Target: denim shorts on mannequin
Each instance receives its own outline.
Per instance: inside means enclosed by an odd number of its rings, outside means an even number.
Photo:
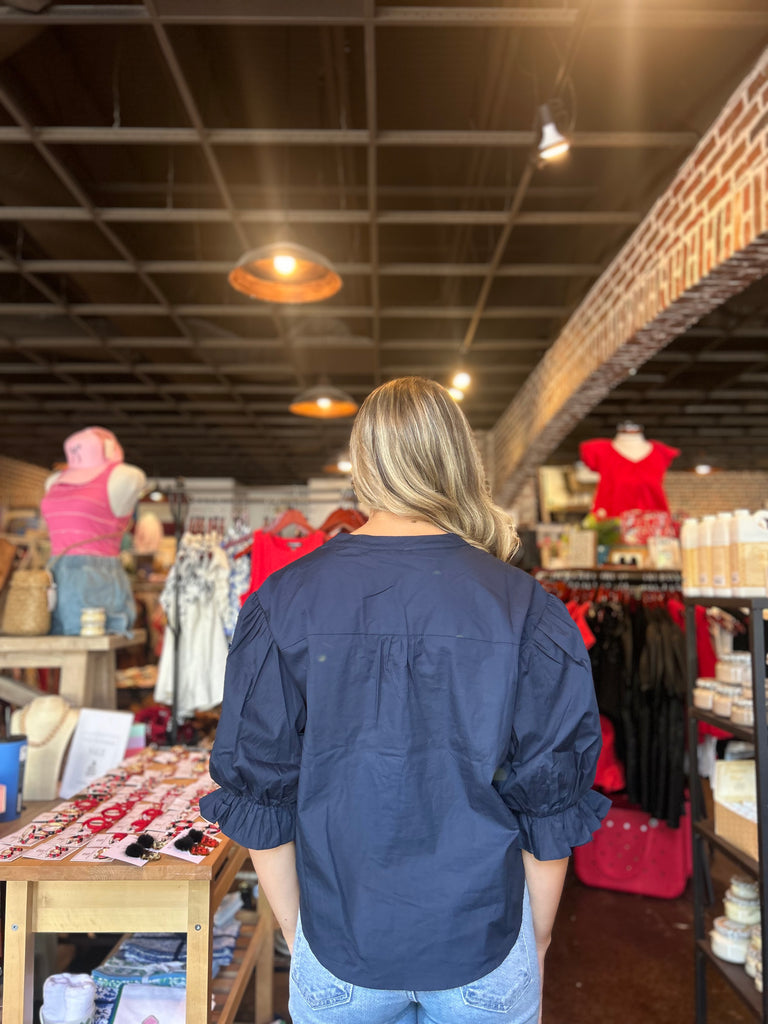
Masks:
[[[515,946],[500,966],[480,979],[459,988],[436,991],[404,991],[369,989],[347,983],[337,978],[321,965],[312,952],[298,923],[291,966],[289,1011],[293,1024],[537,1024],[539,1008],[539,971],[528,894],[526,890],[520,934]]]
[[[65,555],[53,561],[51,568],[57,587],[56,606],[52,613],[51,633],[55,635],[79,635],[82,608],[104,608],[106,617],[105,628],[107,633],[130,635],[136,612],[130,585],[119,558],[93,555]]]

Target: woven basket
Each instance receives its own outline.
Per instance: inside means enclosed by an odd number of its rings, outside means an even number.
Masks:
[[[45,570],[35,570],[17,569],[11,577],[8,587],[0,627],[5,635],[38,636],[49,634],[51,625],[51,616],[48,603],[48,589],[51,585],[51,575]]]

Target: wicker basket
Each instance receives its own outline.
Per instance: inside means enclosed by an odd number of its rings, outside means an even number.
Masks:
[[[715,801],[715,833],[756,860],[758,859],[758,835],[756,822],[749,820],[728,807]]]
[[[51,616],[48,600],[48,591],[52,582],[49,572],[42,569],[17,569],[12,575],[8,585],[0,628],[5,635],[38,636],[49,634],[51,625]]]

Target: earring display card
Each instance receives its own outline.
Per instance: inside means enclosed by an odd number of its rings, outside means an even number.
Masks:
[[[215,850],[219,842],[220,831],[217,826],[210,825],[201,818],[191,831],[201,833],[202,837],[195,843],[189,835],[190,830],[180,833],[160,848],[160,853],[172,856],[193,863],[200,863],[207,855]],[[182,843],[181,849],[176,843]]]
[[[138,835],[129,835],[119,842],[110,847],[109,856],[113,859],[136,867],[143,868],[150,860],[159,859],[156,851],[144,850],[144,855],[138,856],[131,856],[126,852],[128,848],[133,849],[138,846]]]
[[[74,854],[71,860],[79,862],[108,862],[114,859],[113,848],[123,843],[127,838],[124,833],[108,833],[100,835]]]
[[[24,852],[25,859],[56,861],[64,859],[90,842],[94,834],[88,829],[79,828],[75,826],[49,839],[35,847]]]

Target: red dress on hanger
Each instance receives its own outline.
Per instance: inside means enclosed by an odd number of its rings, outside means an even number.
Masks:
[[[286,538],[279,535],[261,531],[254,533],[251,551],[251,581],[249,589],[241,598],[241,604],[259,588],[266,578],[279,569],[321,546],[327,539],[326,534],[318,530],[306,535],[293,538]]]
[[[656,441],[650,441],[651,449],[647,456],[637,461],[632,461],[621,454],[609,439],[596,439],[582,442],[579,449],[582,461],[591,469],[601,474],[592,506],[593,513],[617,518],[623,512],[634,509],[669,512],[669,508],[663,487],[663,480],[666,470],[674,459],[680,455],[680,450]]]

